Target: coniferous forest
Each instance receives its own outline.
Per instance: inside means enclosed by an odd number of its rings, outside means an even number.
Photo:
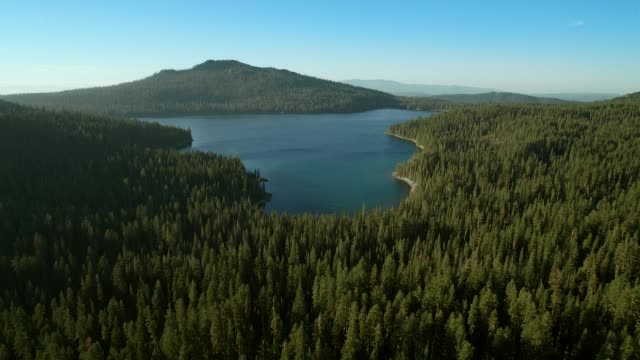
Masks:
[[[410,358],[439,359],[640,359],[640,106],[631,98],[584,105],[490,105],[454,108],[439,114],[392,127],[389,132],[414,139],[425,148],[397,169],[399,174],[415,180],[418,187],[397,209],[365,211],[351,215],[297,216],[264,213],[260,206],[266,194],[258,173],[247,173],[239,159],[179,150],[192,142],[188,131],[129,120],[43,110],[0,102],[0,264],[0,359],[193,359],[198,358],[363,359]]]

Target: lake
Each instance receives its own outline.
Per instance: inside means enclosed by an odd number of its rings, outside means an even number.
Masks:
[[[274,196],[264,210],[295,214],[307,212],[316,213],[350,213],[361,210],[364,206],[368,209],[379,207],[386,208],[397,206],[409,193],[409,186],[393,178],[392,173],[398,163],[408,160],[417,149],[412,143],[386,135],[385,131],[392,124],[432,114],[428,112],[389,109],[384,109],[352,114],[292,114],[195,116],[167,118],[145,118],[141,120],[191,129],[193,138],[192,149],[239,157],[249,171],[258,169],[262,177],[267,178],[266,189]]]

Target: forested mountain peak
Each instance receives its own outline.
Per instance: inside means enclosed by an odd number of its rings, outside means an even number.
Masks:
[[[28,105],[42,106],[54,109],[70,109],[93,113],[133,116],[234,113],[308,113],[331,112],[356,112],[388,107],[400,107],[399,100],[390,94],[299,74],[285,70],[255,67],[233,60],[209,60],[189,69],[183,70],[164,70],[140,80],[111,86],[73,90],[51,93],[25,94],[6,96],[7,100]]]
[[[197,71],[206,70],[225,70],[231,68],[236,68],[240,67],[249,68],[254,68],[254,67],[236,60],[208,60],[204,62],[193,67],[192,70],[199,70]]]

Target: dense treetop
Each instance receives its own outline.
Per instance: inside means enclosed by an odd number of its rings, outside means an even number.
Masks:
[[[255,67],[232,60],[215,61],[211,60],[186,70],[164,70],[144,79],[112,86],[49,93],[12,95],[5,97],[9,101],[58,109],[63,108],[95,113],[122,115],[169,115],[227,113],[307,113],[330,112],[354,112],[389,107],[400,107],[398,100],[392,95],[377,91],[302,75],[285,70]]]
[[[85,120],[102,125],[78,130],[84,116],[71,113],[54,113],[0,104],[0,134],[7,134],[9,123],[40,135],[26,150],[24,139],[5,136],[4,154],[24,154],[19,162],[8,156],[0,158],[2,169],[15,169],[2,178],[0,214],[0,359],[149,359],[240,358],[320,359],[403,358],[450,359],[512,358],[535,359],[640,359],[640,107],[630,102],[615,101],[588,105],[493,105],[459,108],[392,127],[390,132],[417,140],[425,148],[396,170],[417,181],[418,187],[398,208],[357,213],[350,216],[264,214],[256,204],[265,196],[256,174],[247,174],[238,159],[169,149],[183,144],[189,134],[175,129],[115,120],[114,127],[132,128],[127,141],[114,143],[109,123],[93,117]],[[74,141],[75,155],[56,140],[61,134]],[[158,134],[157,143],[139,136],[136,126],[148,126],[149,139]],[[58,162],[40,164],[36,158],[46,153]],[[43,123],[60,132],[37,132]]]
[[[397,97],[403,108],[410,110],[443,110],[455,107],[459,105],[449,102],[451,101],[441,99],[436,97],[413,97],[408,96],[404,97]]]

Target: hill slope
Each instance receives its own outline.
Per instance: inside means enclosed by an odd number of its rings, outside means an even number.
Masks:
[[[552,98],[548,98],[538,97],[514,93],[502,92],[487,92],[489,93],[475,94],[462,94],[438,95],[437,98],[449,101],[454,103],[469,104],[510,103],[523,103],[557,104],[566,103],[568,101]]]
[[[390,94],[302,75],[285,70],[255,67],[232,60],[213,61],[209,60],[190,69],[184,70],[164,70],[144,79],[112,86],[73,90],[53,93],[25,94],[6,96],[5,100],[57,109],[66,108],[90,112],[117,115],[157,115],[215,113],[285,113],[342,112],[353,112],[385,107],[398,107],[398,100]]]
[[[638,103],[640,103],[640,92],[634,92],[636,93],[632,93],[621,96],[612,100],[614,102]]]
[[[492,89],[453,85],[440,85],[418,84],[410,84],[387,80],[366,80],[355,79],[351,80],[344,80],[343,83],[386,92],[400,96],[426,96],[446,94],[477,94],[492,91]]]

